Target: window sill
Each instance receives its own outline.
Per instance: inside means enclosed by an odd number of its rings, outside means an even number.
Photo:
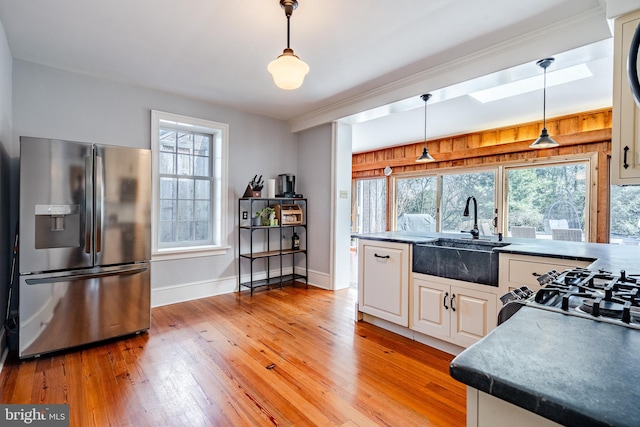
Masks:
[[[207,246],[202,247],[198,247],[179,249],[171,248],[173,249],[159,250],[152,254],[152,261],[161,261],[181,259],[213,256],[226,255],[230,246],[221,246],[217,247]]]

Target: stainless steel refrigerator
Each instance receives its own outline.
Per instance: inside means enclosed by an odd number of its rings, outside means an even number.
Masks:
[[[146,330],[150,327],[151,187],[151,156],[149,150],[48,139],[20,137],[19,315],[18,355],[22,358],[38,355]]]

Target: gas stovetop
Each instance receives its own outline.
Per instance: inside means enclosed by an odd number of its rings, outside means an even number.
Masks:
[[[542,288],[534,294],[529,288],[523,287],[500,298],[506,306],[502,309],[508,312],[498,317],[501,324],[500,317],[511,316],[520,307],[512,307],[506,310],[508,305],[512,303],[564,313],[633,328],[640,329],[640,275],[628,275],[624,270],[616,274],[604,271],[596,271],[580,268],[575,268],[558,273],[554,270],[538,278]]]

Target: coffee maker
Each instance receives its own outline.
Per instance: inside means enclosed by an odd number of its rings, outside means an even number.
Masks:
[[[288,173],[278,175],[277,182],[277,186],[278,190],[275,197],[293,198],[302,196],[296,195],[295,190],[295,175]]]

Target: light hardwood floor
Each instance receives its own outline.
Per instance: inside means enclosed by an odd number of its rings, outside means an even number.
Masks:
[[[70,403],[71,426],[283,426],[330,425],[353,426],[462,426],[465,422],[465,387],[449,377],[448,368],[452,356],[362,322],[353,322],[356,290],[326,291],[311,286],[255,291],[253,298],[246,292],[224,295],[152,309],[152,328],[147,333],[78,350],[21,362],[10,356],[0,376],[0,403]]]

